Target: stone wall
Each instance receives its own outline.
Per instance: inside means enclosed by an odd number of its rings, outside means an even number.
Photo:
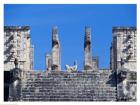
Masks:
[[[136,65],[136,59],[137,49],[136,45],[137,31],[136,27],[113,27],[112,31],[113,35],[112,50],[112,61],[111,59],[112,63],[110,64],[115,64],[111,66],[115,66],[112,68],[116,70],[121,68],[122,67],[129,69],[131,71],[135,71],[137,70]]]
[[[31,43],[30,32],[30,27],[28,26],[5,26],[4,29],[4,71],[10,71],[10,70],[15,68],[14,62],[16,58],[17,60],[18,58],[18,64],[19,68],[23,69],[24,70],[33,70],[33,52],[34,54],[33,49],[34,49]]]

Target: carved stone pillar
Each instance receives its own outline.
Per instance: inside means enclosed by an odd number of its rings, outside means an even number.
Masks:
[[[58,32],[57,27],[53,27],[52,32],[52,70],[56,70],[57,71],[61,70],[60,59],[60,44],[58,36]]]
[[[87,70],[92,70],[92,54],[91,41],[91,28],[89,27],[85,27],[85,32],[84,45],[84,69]]]

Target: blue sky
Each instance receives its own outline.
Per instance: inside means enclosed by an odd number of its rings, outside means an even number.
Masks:
[[[83,69],[84,53],[84,32],[85,26],[90,26],[92,29],[92,52],[93,56],[99,56],[99,64],[100,68],[107,68],[109,67],[110,57],[110,47],[112,39],[112,27],[115,26],[136,26],[136,5],[134,4],[127,4],[109,5],[105,4],[101,5],[101,4],[92,5],[86,4],[88,5],[44,5],[46,4],[40,5],[29,5],[31,4],[25,5],[21,4],[15,5],[6,4],[5,6],[4,4],[4,25],[8,25],[20,26],[27,25],[31,27],[31,35],[32,43],[33,43],[35,47],[34,56],[34,69],[38,70],[44,70],[45,68],[45,54],[47,53],[51,53],[51,31],[53,26],[57,26],[58,27],[60,43],[61,45],[61,57],[62,69],[65,69],[65,64],[73,65],[74,60],[77,60],[78,65],[78,69]]]

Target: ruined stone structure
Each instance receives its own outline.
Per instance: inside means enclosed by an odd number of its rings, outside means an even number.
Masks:
[[[92,62],[92,51],[91,47],[92,49],[91,44],[91,28],[90,27],[86,27],[85,30],[85,34],[84,47],[84,69],[87,70],[92,70],[93,69]]]
[[[5,27],[5,33],[4,35],[6,40],[4,45],[5,49],[12,49],[8,44],[9,40],[10,40],[14,43],[11,43],[12,46],[17,45],[15,41],[19,35],[21,45],[23,44],[27,47],[20,47],[23,51],[20,56],[17,53],[18,49],[16,48],[14,53],[10,52],[11,50],[7,53],[4,52],[5,58],[10,56],[9,54],[15,54],[12,57],[13,60],[9,59],[5,60],[4,77],[5,95],[5,101],[136,101],[136,89],[137,85],[136,72],[136,35],[137,35],[135,27],[113,27],[112,33],[113,35],[113,39],[110,50],[110,68],[106,69],[102,69],[98,66],[99,61],[98,57],[92,57],[91,34],[91,27],[85,27],[84,50],[84,70],[77,70],[78,66],[75,60],[74,66],[66,65],[66,71],[61,71],[61,51],[60,42],[58,36],[58,31],[57,27],[53,27],[52,32],[52,50],[51,54],[46,54],[46,70],[42,71],[34,71],[32,67],[33,67],[33,50],[32,46],[30,42],[29,31],[29,27],[16,27]],[[21,55],[26,57],[24,60],[25,66],[21,62],[24,57],[20,58]],[[13,38],[8,38],[14,34]]]
[[[31,45],[30,30],[31,29],[27,26],[19,27],[9,26],[5,26],[4,29],[4,70],[6,71],[10,71],[10,70],[15,68],[14,61],[17,60],[18,60],[17,62],[19,63],[19,67],[17,68],[21,68],[23,71],[28,70],[33,70],[33,45]]]
[[[111,55],[112,53],[111,57],[112,57],[111,61],[111,65],[112,69],[116,70],[122,67],[130,69],[130,71],[136,71],[136,33],[137,35],[136,28],[134,27],[113,27],[113,41],[111,51],[112,49],[111,53],[112,51]]]
[[[113,27],[113,41],[111,51],[112,52],[111,59],[111,64],[112,70],[116,70],[117,76],[118,74],[117,83],[117,93],[119,100],[129,100],[130,98],[132,99],[136,99],[136,65],[136,38],[137,32],[135,27]]]
[[[5,26],[4,29],[4,72],[4,78],[5,76],[4,83],[5,93],[6,95],[9,89],[9,84],[12,79],[9,79],[14,76],[12,72],[13,71],[15,72],[19,70],[16,68],[20,68],[23,71],[31,70],[32,72],[33,68],[33,57],[34,47],[31,43],[30,32],[30,27],[28,26],[17,27],[15,26]],[[5,95],[4,97],[6,98],[9,97]],[[16,70],[14,71],[14,68]],[[15,67],[16,65],[17,67]],[[11,75],[10,73],[11,71]]]

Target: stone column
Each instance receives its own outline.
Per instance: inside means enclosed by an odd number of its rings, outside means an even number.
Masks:
[[[46,57],[46,68],[47,70],[51,70],[52,63],[52,59],[50,54],[47,54]]]
[[[99,68],[99,61],[98,56],[94,56],[93,58],[92,56],[92,66],[94,71],[98,70]]]
[[[55,71],[60,70],[61,70],[60,59],[60,44],[58,36],[58,32],[57,27],[53,27],[52,32],[52,70],[57,70]]]
[[[84,45],[84,69],[87,70],[92,70],[92,54],[91,41],[91,28],[89,27],[85,27],[85,32]]]

